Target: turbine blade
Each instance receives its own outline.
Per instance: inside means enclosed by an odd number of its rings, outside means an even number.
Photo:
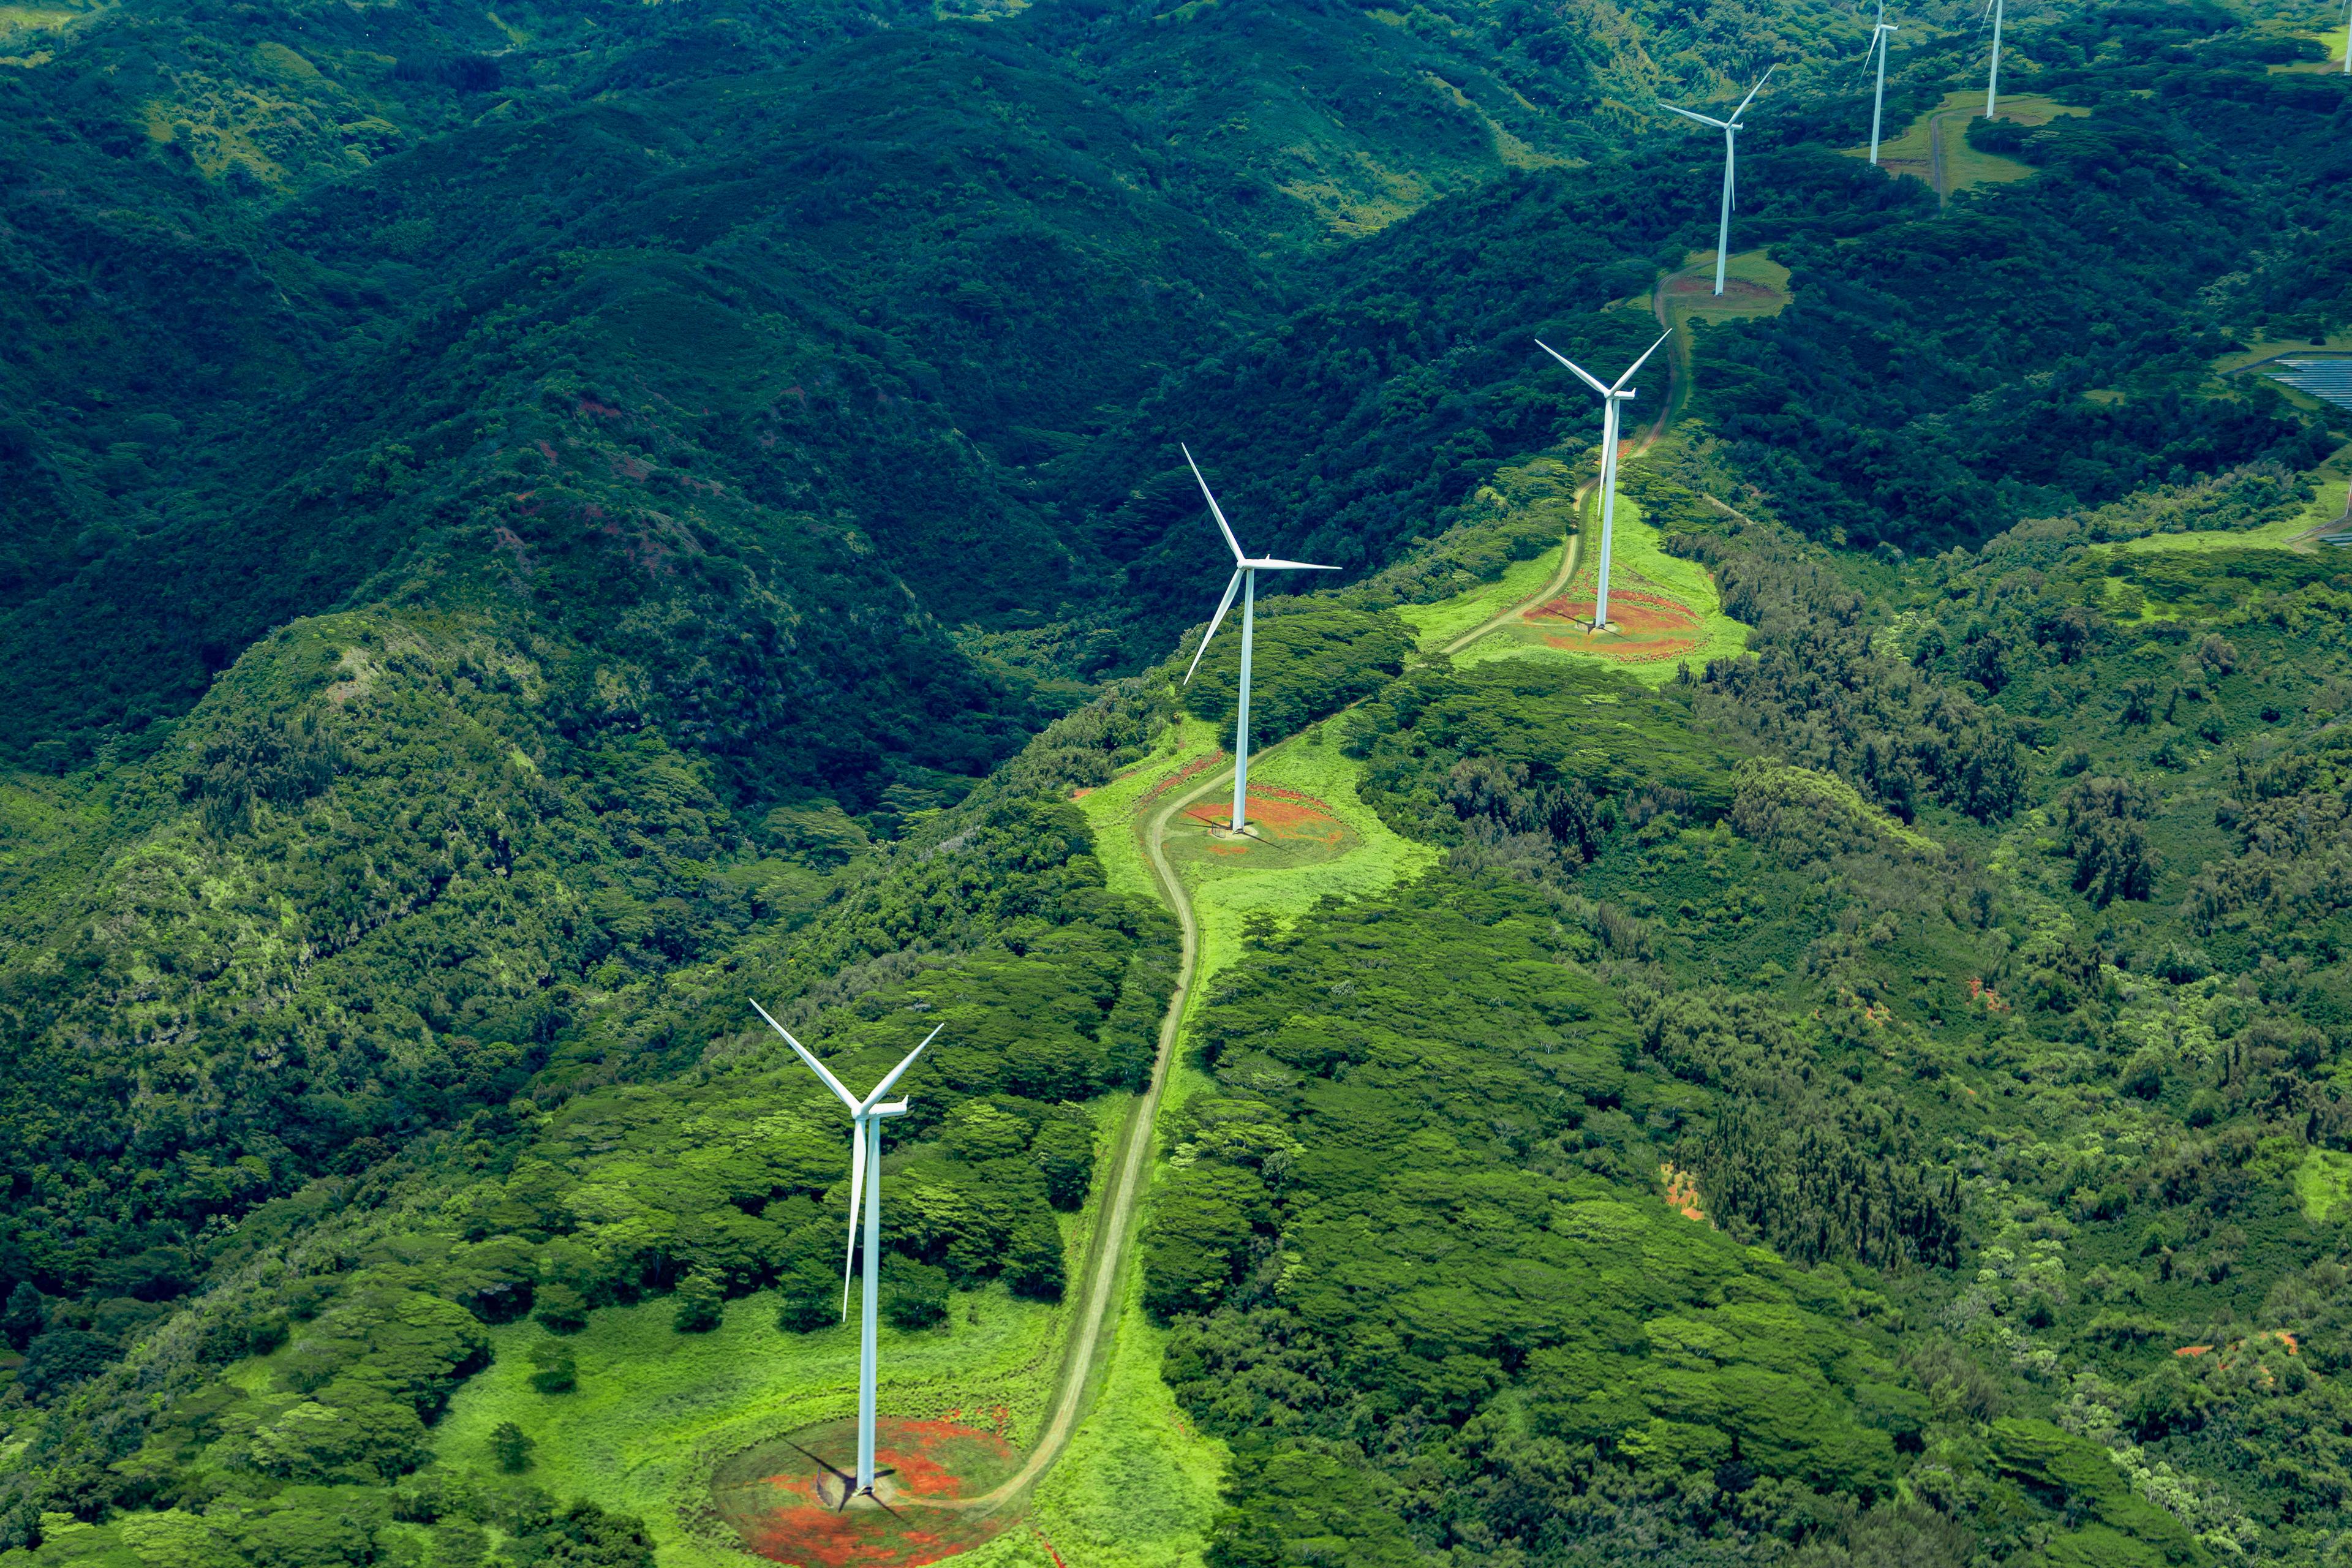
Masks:
[[[1777,61],[1773,66],[1769,66],[1764,75],[1749,91],[1731,118],[1731,121],[1736,125],[1740,116],[1768,81],[1773,70],[1777,68]]]
[[[1655,107],[1706,125],[1720,129],[1725,127],[1727,122],[1660,101]]]
[[[871,1110],[883,1100],[889,1090],[911,1066],[944,1027],[943,1022],[934,1028],[910,1054],[887,1074],[859,1107],[860,1112]]]
[[[1227,587],[1208,629],[1204,634],[1192,663],[1188,669],[1183,684],[1188,684],[1205,654],[1206,649],[1230,608],[1242,584],[1243,570],[1237,568]]]
[[[824,1469],[854,1487],[856,1478],[839,1469],[809,1450],[787,1439],[787,1446],[793,1447]]]
[[[1591,388],[1605,397],[1611,390],[1580,367],[1546,344],[1540,339],[1537,339],[1538,345],[1557,361],[1570,370]]]
[[[1180,449],[1183,452],[1216,521],[1237,562],[1244,560],[1244,554],[1216,500],[1186,447],[1180,443]]]
[[[1335,566],[1308,563],[1273,558],[1265,558],[1248,563],[1252,568],[1266,570],[1298,570],[1334,571],[1341,569]]]
[[[1619,379],[1611,392],[1622,388],[1640,369],[1646,361],[1672,334],[1670,330],[1651,345]]]
[[[751,1004],[758,1012],[843,1102],[845,1106],[855,1111],[859,1102],[816,1058],[753,1000]]]
[[[847,1248],[845,1253],[842,1315],[845,1322],[864,1196],[864,1187],[866,1173],[866,1130],[862,1120],[853,1123],[854,1146]]]

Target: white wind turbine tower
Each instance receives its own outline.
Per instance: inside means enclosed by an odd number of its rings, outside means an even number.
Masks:
[[[1645,362],[1671,335],[1671,329],[1644,352],[1613,385],[1606,385],[1538,339],[1538,345],[1577,375],[1604,400],[1601,473],[1601,478],[1602,530],[1598,570],[1594,629],[1596,633],[1608,626],[1608,594],[1619,440],[1620,403],[1633,399],[1636,393],[1626,384]]]
[[[1238,706],[1234,748],[1235,766],[1231,829],[1235,836],[1244,832],[1249,737],[1249,706],[1254,625],[1255,574],[1258,571],[1332,571],[1339,568],[1271,558],[1245,557],[1206,481],[1186,447],[1179,444],[1237,564],[1184,680],[1188,684],[1239,590],[1244,595]]]
[[[1874,166],[1878,165],[1883,110],[1884,87],[1890,35],[1898,28],[1885,21],[1885,0],[1880,0],[1877,23],[1874,29],[1870,50],[1865,55],[1865,66],[1869,63],[1872,51],[1876,55],[1876,74],[1869,162]]]
[[[816,1460],[844,1482],[841,1509],[861,1495],[880,1505],[874,1489],[877,1474],[875,1464],[880,1239],[881,1121],[908,1113],[907,1100],[883,1103],[884,1098],[944,1026],[939,1026],[864,1099],[856,1096],[755,1000],[752,1005],[852,1113],[853,1146],[848,1252],[845,1258],[843,1315],[846,1319],[850,1271],[857,1248],[861,1204],[865,1233],[858,1403],[858,1453],[854,1479],[820,1459]]]
[[[1776,67],[1769,67],[1727,121],[1718,120],[1662,102],[1657,107],[1706,125],[1724,131],[1726,156],[1714,294],[1719,296],[1724,292],[1729,223],[1735,202],[1736,133],[1742,128],[1739,119]]]
[[[1986,12],[1991,18],[1992,32],[1986,118],[1990,120],[1995,118],[2000,56],[2004,0],[1987,0]]]
[[[2352,0],[2347,0],[2346,10],[2346,19],[2347,37],[2344,73],[2352,76]]]

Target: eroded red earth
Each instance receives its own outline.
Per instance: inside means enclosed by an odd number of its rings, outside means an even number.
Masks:
[[[912,1568],[972,1550],[1018,1521],[1018,1506],[986,1513],[926,1505],[981,1495],[1013,1471],[1019,1457],[998,1434],[946,1421],[883,1420],[876,1431],[877,1468],[890,1470],[879,1488],[895,1512],[862,1503],[837,1510],[841,1483],[783,1443],[765,1445],[722,1467],[712,1493],[719,1510],[751,1552],[776,1563],[805,1568]],[[844,1467],[854,1452],[854,1430],[845,1421],[795,1435],[794,1441]]]

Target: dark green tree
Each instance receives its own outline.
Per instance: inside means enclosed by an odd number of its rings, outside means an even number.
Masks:
[[[531,1386],[538,1392],[550,1394],[572,1391],[577,1385],[576,1360],[572,1348],[562,1341],[551,1338],[535,1342],[528,1353],[534,1370],[530,1376]]]
[[[709,1273],[698,1270],[688,1275],[679,1285],[675,1294],[674,1329],[681,1333],[703,1333],[718,1328],[723,1320],[724,1292],[719,1280]]]
[[[34,1336],[40,1332],[45,1321],[44,1297],[29,1280],[19,1282],[7,1298],[5,1310],[0,1311],[0,1334],[13,1349],[20,1352],[26,1349]]]
[[[950,1286],[946,1269],[894,1256],[886,1261],[882,1313],[893,1326],[907,1331],[931,1328],[942,1323],[947,1317]]]
[[[492,1432],[490,1445],[492,1456],[501,1470],[509,1474],[519,1474],[530,1469],[535,1447],[534,1440],[515,1423],[509,1421],[499,1424]]]
[[[1055,1209],[1073,1212],[1083,1204],[1090,1185],[1095,1158],[1095,1133],[1091,1123],[1072,1119],[1052,1121],[1040,1130],[1031,1146],[1031,1155],[1045,1175],[1047,1199]]]
[[[1015,1294],[1048,1301],[1060,1300],[1066,1287],[1066,1268],[1062,1237],[1059,1227],[1049,1214],[1034,1213],[1013,1227],[1002,1276]]]
[[[537,1290],[535,1317],[541,1325],[552,1333],[567,1335],[581,1332],[587,1325],[588,1304],[581,1291],[568,1283],[558,1281],[541,1286]]]
[[[778,1284],[777,1326],[781,1331],[797,1333],[814,1332],[841,1321],[841,1281],[826,1263],[806,1258],[789,1268]]]

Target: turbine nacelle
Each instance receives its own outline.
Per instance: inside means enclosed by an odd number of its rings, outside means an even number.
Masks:
[[[873,1091],[861,1099],[852,1092],[809,1050],[754,1000],[754,1009],[835,1095],[851,1113],[853,1143],[848,1241],[845,1259],[845,1277],[842,1310],[845,1321],[856,1248],[856,1229],[864,1201],[869,1142],[879,1133],[873,1123],[908,1113],[908,1101],[884,1102],[884,1098],[944,1027],[938,1025],[911,1053],[886,1075]]]
[[[1245,556],[1205,479],[1186,446],[1179,444],[1237,565],[1183,680],[1188,685],[1244,583],[1245,575],[1259,571],[1335,571],[1338,567],[1273,558],[1253,558]]]
[[[1708,127],[1721,129],[1725,137],[1725,163],[1714,293],[1718,296],[1724,294],[1727,260],[1731,214],[1736,205],[1736,134],[1742,127],[1741,117],[1777,68],[1777,64],[1768,68],[1727,120],[1721,120],[1660,101],[1654,106]]]
[[[1541,349],[1580,378],[1603,400],[1603,423],[1599,484],[1601,489],[1601,539],[1596,578],[1594,632],[1606,630],[1610,580],[1610,558],[1613,522],[1613,503],[1618,457],[1620,405],[1635,395],[1627,384],[1672,333],[1670,327],[1613,384],[1606,384],[1539,339],[1535,340]]]

